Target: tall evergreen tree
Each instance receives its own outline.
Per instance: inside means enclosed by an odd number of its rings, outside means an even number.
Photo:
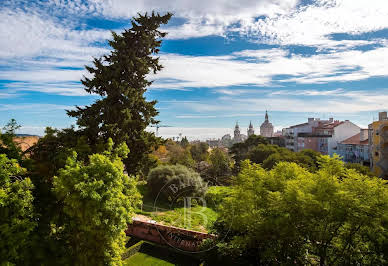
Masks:
[[[150,166],[149,152],[161,141],[152,133],[145,131],[147,125],[158,123],[154,117],[159,113],[155,108],[156,101],[147,101],[144,94],[153,81],[147,80],[147,75],[151,73],[155,74],[163,68],[157,56],[162,42],[161,38],[165,37],[167,33],[158,30],[162,24],[166,24],[173,15],[169,13],[162,15],[152,12],[152,14],[139,15],[131,21],[131,28],[126,30],[121,34],[112,33],[113,37],[109,44],[112,48],[110,54],[94,59],[94,67],[86,67],[92,78],[84,77],[82,83],[88,93],[98,94],[102,97],[92,105],[84,107],[78,107],[72,111],[68,111],[69,116],[77,118],[77,123],[87,136],[92,147],[111,138],[116,143],[125,142],[130,150],[130,155],[125,161],[126,168],[129,174],[136,174],[144,170],[144,166]]]

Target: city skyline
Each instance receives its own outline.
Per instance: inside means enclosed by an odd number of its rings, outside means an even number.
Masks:
[[[161,62],[165,67],[158,75],[149,77],[155,81],[145,96],[150,100],[158,100],[157,108],[160,113],[157,119],[170,128],[159,128],[159,135],[166,136],[179,134],[197,136],[201,139],[221,137],[225,133],[232,134],[235,121],[238,120],[244,134],[251,120],[257,134],[267,109],[276,131],[294,124],[303,123],[309,116],[324,119],[332,117],[338,120],[349,120],[363,128],[376,119],[377,112],[388,109],[388,71],[385,66],[388,56],[388,2],[379,0],[369,1],[332,0],[302,1],[295,0],[275,1],[240,1],[238,5],[220,0],[193,5],[189,2],[157,1],[100,1],[48,1],[44,3],[37,1],[6,1],[0,8],[0,109],[0,124],[5,125],[9,119],[14,118],[23,126],[19,133],[42,134],[46,126],[64,128],[76,123],[64,112],[77,106],[90,105],[98,97],[85,93],[79,81],[84,73],[84,65],[91,65],[92,56],[100,56],[110,51],[106,40],[111,38],[110,30],[119,33],[130,26],[129,19],[138,12],[155,10],[160,12],[173,11],[174,16],[170,23],[164,28],[169,34],[163,43],[160,54]]]

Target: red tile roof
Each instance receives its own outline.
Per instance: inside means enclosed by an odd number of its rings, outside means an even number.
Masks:
[[[364,140],[365,141],[360,141],[360,133],[357,134],[341,142],[341,144],[356,145],[368,145],[368,139]]]
[[[327,129],[331,129],[340,125],[344,123],[343,121],[339,122],[341,121],[336,121],[336,122],[325,124],[318,128]]]

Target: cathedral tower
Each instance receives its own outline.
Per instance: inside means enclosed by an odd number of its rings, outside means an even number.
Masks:
[[[254,135],[254,129],[252,124],[250,120],[250,122],[249,127],[247,131],[247,133],[248,137],[252,135]]]
[[[264,137],[273,137],[274,128],[272,124],[272,123],[269,122],[268,114],[266,110],[265,119],[265,121],[261,124],[260,129],[260,135]]]

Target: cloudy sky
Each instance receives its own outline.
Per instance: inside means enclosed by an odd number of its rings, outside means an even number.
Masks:
[[[89,65],[93,57],[97,57],[109,52],[107,41],[111,35],[110,30],[120,32],[129,26],[130,18],[138,12],[155,11],[163,12],[170,11],[174,13],[174,17],[164,29],[169,33],[162,47],[160,57],[165,68],[158,75],[150,77],[155,82],[147,93],[147,99],[157,99],[161,123],[172,127],[161,128],[160,132],[166,136],[177,136],[180,132],[192,138],[212,138],[231,132],[237,120],[244,131],[251,120],[257,131],[264,118],[265,109],[269,111],[271,121],[277,129],[306,121],[308,117],[348,119],[363,127],[377,117],[377,112],[388,108],[388,0],[211,0],[130,0],[80,0],[68,1],[58,0],[34,1],[2,0],[0,11],[0,125],[4,125],[9,119],[14,118],[23,126],[22,133],[42,134],[45,126],[64,128],[76,122],[67,117],[64,110],[74,106],[91,104],[96,98],[85,93],[79,81],[84,73],[84,65]]]

